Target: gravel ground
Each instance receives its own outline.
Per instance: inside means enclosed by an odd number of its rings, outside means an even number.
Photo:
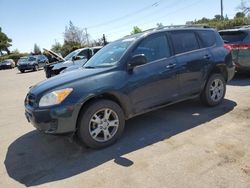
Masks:
[[[222,104],[213,108],[208,108],[201,105],[199,101],[194,100],[181,103],[136,117],[128,121],[122,138],[113,146],[100,150],[87,149],[80,145],[74,137],[68,136],[62,136],[44,135],[35,130],[25,119],[23,101],[29,87],[40,81],[45,79],[43,70],[21,74],[16,69],[0,71],[0,152],[0,187],[22,187],[26,186],[53,187],[142,187],[188,187],[192,188],[199,187],[209,187],[230,188],[239,187],[250,188],[250,76],[242,75],[237,77],[228,84],[226,97]]]

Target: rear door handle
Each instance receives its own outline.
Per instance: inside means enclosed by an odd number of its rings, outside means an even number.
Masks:
[[[206,54],[205,56],[204,54],[204,59],[210,60],[209,59],[212,57],[210,55]]]
[[[166,67],[167,69],[171,69],[175,67],[177,65],[172,63],[170,65],[169,63]]]

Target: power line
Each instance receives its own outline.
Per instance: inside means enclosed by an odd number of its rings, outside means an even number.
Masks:
[[[147,22],[144,22],[140,24],[137,22],[138,23],[134,25],[140,25],[138,26],[142,25],[144,26],[149,24],[149,23],[151,24],[153,20],[155,20],[163,18],[167,16],[169,16],[177,13],[181,10],[194,6],[197,4],[201,3],[201,1],[199,0],[197,1],[195,1],[192,3],[183,7],[177,9],[169,13],[169,12],[166,14],[162,15],[158,17],[154,17],[153,19],[147,20]],[[120,30],[116,30],[111,32],[106,33],[109,35],[113,34],[119,31],[121,31],[121,28],[118,29]],[[126,23],[125,26],[122,27],[126,27]],[[180,2],[182,0],[178,1]]]
[[[87,27],[87,28],[91,29],[89,28],[93,28],[100,27],[101,26],[110,24],[121,20],[128,17],[133,16],[142,12],[146,10],[151,8],[156,7],[160,4],[161,1],[164,1],[162,0],[160,0],[150,5],[138,10],[125,15],[114,19],[110,20],[106,22],[101,23]]]
[[[139,22],[139,24],[141,20],[143,19],[143,21],[145,17],[151,17],[152,15],[156,15],[158,13],[163,11],[161,10],[165,10],[173,7],[181,3],[184,0],[179,0],[178,2],[170,3],[172,4],[167,4],[166,6],[157,8],[157,10],[146,15],[143,15],[143,18],[141,19],[142,18],[138,17],[135,19],[140,20]],[[130,25],[133,25],[131,21],[128,22],[126,22],[121,25],[117,27],[118,28],[114,30],[110,33],[109,31],[109,34],[116,33],[118,31],[124,30],[121,28],[127,28],[129,24]],[[134,25],[136,25],[138,24],[138,21],[134,22],[133,21]],[[103,31],[105,30],[101,31],[103,32],[99,31],[98,33],[108,33]]]

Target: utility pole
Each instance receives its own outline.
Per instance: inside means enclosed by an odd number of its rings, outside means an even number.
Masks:
[[[85,28],[86,37],[87,39],[87,44],[89,48],[89,38],[87,30],[87,28]]]
[[[221,6],[221,20],[225,19],[224,18],[223,13],[223,0],[219,0],[222,2],[220,2]]]

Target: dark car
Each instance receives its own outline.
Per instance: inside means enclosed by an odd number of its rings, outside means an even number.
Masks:
[[[232,49],[233,59],[235,63],[237,72],[250,72],[250,27],[240,27],[242,28],[223,30],[219,31],[220,34],[226,44],[229,45]]]
[[[40,69],[38,68],[43,68],[47,63],[48,65],[48,58],[46,56],[42,55],[32,55],[34,56],[23,57],[18,60],[17,66],[20,72],[23,73],[26,71],[24,70],[30,70],[37,71]]]
[[[3,69],[10,69],[15,67],[15,64],[14,60],[10,59],[7,59],[1,62],[0,63],[0,70]]]
[[[57,56],[57,59],[60,59],[60,61],[55,63],[50,64],[45,66],[44,70],[47,78],[60,74],[62,71],[67,72],[65,71],[70,71],[76,69],[80,67],[97,52],[103,47],[101,46],[97,46],[99,47],[84,48],[78,49],[72,52],[65,57],[64,58],[60,57],[55,53],[51,54],[53,56]],[[68,68],[71,68],[67,70],[64,70]],[[52,52],[50,51],[46,50],[49,52]]]
[[[230,49],[225,48],[223,41],[218,32],[212,29],[194,29],[196,28],[180,29],[163,29],[151,31],[129,36],[113,42],[104,47],[85,64],[82,68],[66,73],[62,74],[39,83],[30,89],[25,99],[25,113],[28,120],[40,131],[53,134],[71,132],[76,132],[81,141],[90,148],[99,148],[107,146],[115,142],[121,135],[124,129],[125,121],[137,115],[184,100],[200,97],[202,102],[209,106],[214,106],[220,104],[224,97],[226,89],[226,82],[232,79],[235,70]]]

